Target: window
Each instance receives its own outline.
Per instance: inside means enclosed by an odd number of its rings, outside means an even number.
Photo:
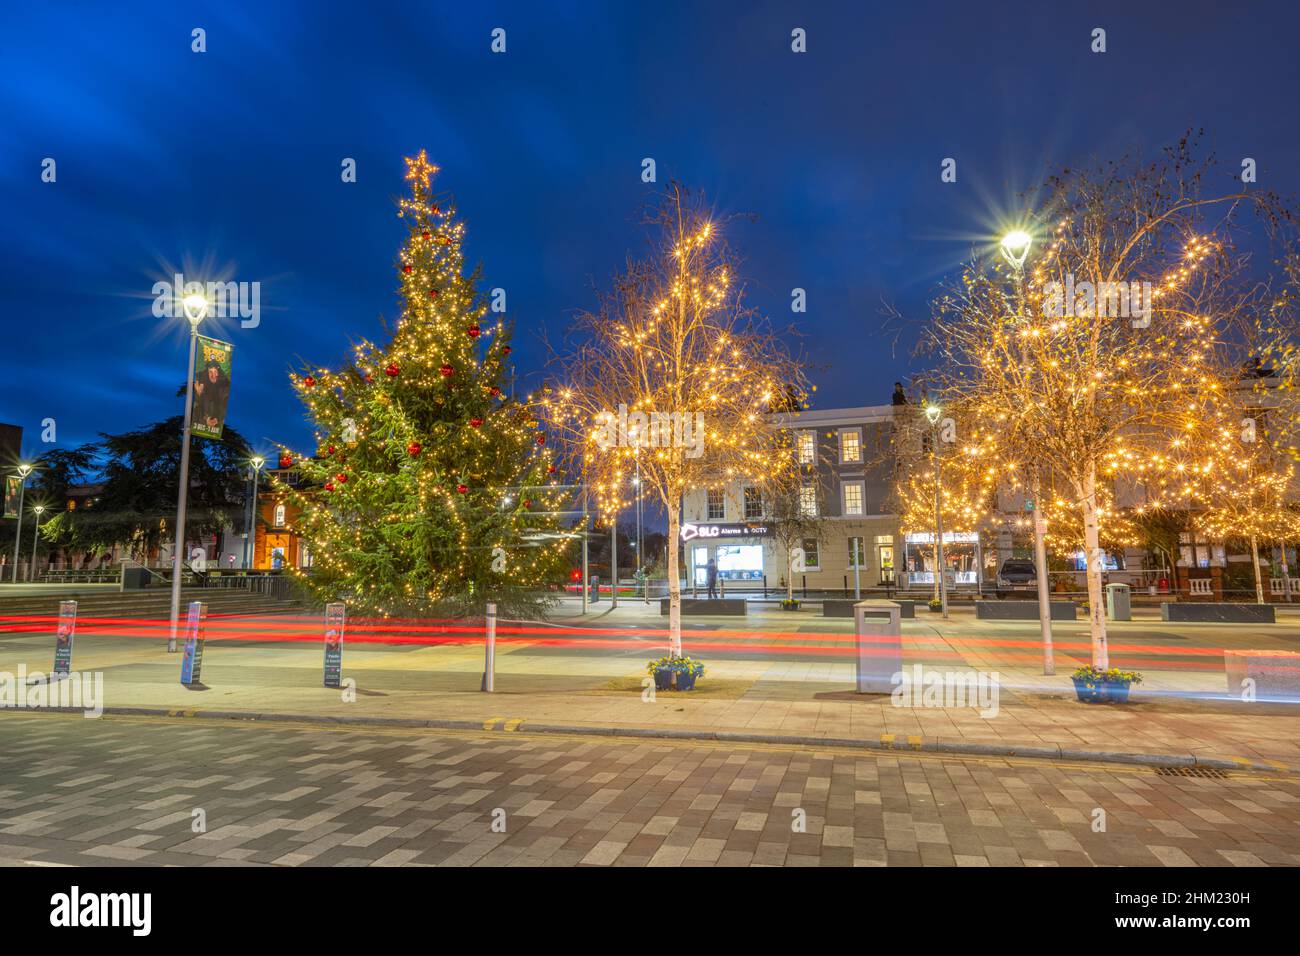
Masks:
[[[276,504],[274,511],[274,517],[273,526],[279,528],[284,527],[285,521],[285,506],[282,504]]]
[[[840,450],[840,463],[858,463],[862,461],[860,432],[856,429],[839,432]]]
[[[817,539],[803,539],[802,546],[805,556],[805,567],[809,570],[819,570],[819,560],[818,543]]]
[[[851,568],[864,568],[866,565],[862,537],[849,537],[848,542],[849,566]]]
[[[706,520],[723,520],[725,516],[725,511],[723,493],[722,489],[709,489],[707,492],[707,503]]]
[[[811,465],[815,463],[815,433],[808,431],[802,431],[797,434],[797,455],[798,463],[802,465]]]
[[[842,485],[843,497],[843,514],[847,516],[859,516],[864,514],[864,486],[862,482],[846,482]]]
[[[743,491],[744,519],[758,519],[763,517],[763,507],[761,493],[757,487],[745,487]]]
[[[800,490],[800,510],[802,515],[808,517],[816,517],[818,513],[817,502],[816,487],[812,485],[805,485]]]

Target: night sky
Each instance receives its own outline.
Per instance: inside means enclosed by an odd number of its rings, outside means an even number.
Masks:
[[[354,337],[379,335],[379,317],[396,315],[395,255],[406,234],[393,205],[404,186],[402,157],[426,147],[467,224],[466,258],[484,264],[486,286],[506,288],[522,377],[537,382],[543,363],[540,332],[559,340],[572,312],[595,304],[591,289],[645,243],[637,212],[654,188],[640,182],[641,159],[655,157],[661,184],[671,176],[705,192],[720,213],[755,213],[758,221],[733,224],[728,237],[743,255],[750,300],[781,325],[796,320],[814,365],[820,407],[887,403],[892,381],[917,368],[908,341],[881,332],[884,302],[919,321],[938,282],[1017,214],[1016,194],[1059,166],[1157,149],[1202,126],[1227,178],[1255,157],[1261,186],[1295,194],[1300,146],[1293,49],[1300,13],[1295,4],[1131,3],[1071,5],[1036,3],[266,3],[8,3],[0,14],[0,269],[5,333],[0,354],[0,420],[25,426],[25,453],[40,453],[40,420],[55,418],[61,447],[180,413],[186,324],[153,317],[151,286],[180,268],[189,277],[261,282],[261,326],[205,322],[204,331],[236,343],[230,423],[267,452],[276,440],[307,448],[311,432],[285,378],[294,356],[336,365]],[[790,314],[791,288],[807,289],[808,313]],[[342,158],[358,160],[358,183],[340,182]],[[808,53],[790,52],[792,28],[807,29]],[[943,158],[958,160],[958,183],[939,181]],[[489,52],[492,28],[507,30],[506,54]],[[1108,52],[1092,54],[1090,31],[1106,28]],[[57,159],[57,184],[40,181],[43,158]],[[192,28],[207,30],[207,53],[191,53]]]

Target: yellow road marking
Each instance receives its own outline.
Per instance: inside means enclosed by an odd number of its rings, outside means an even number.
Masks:
[[[494,729],[497,722],[506,720],[504,717],[493,717],[483,721],[483,729],[489,731]]]
[[[525,718],[511,718],[504,723],[503,730],[509,732],[516,731],[523,722]]]
[[[907,738],[908,745],[913,749],[919,750],[921,747],[922,737],[918,735],[909,735]]]
[[[880,739],[881,745],[888,748],[893,749],[894,746],[895,734],[881,734]]]

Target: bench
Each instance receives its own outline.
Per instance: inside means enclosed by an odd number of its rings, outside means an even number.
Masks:
[[[1021,600],[975,601],[977,620],[1016,620],[1035,621],[1039,620],[1039,605],[1037,601]],[[1050,619],[1056,621],[1073,621],[1077,619],[1075,601],[1050,601],[1049,606]]]
[[[1269,604],[1208,602],[1200,603],[1165,602],[1161,604],[1161,619],[1165,622],[1211,622],[1234,623],[1276,623],[1274,606]]]
[[[680,601],[680,609],[683,616],[721,615],[734,616],[745,616],[747,612],[747,602],[743,599],[703,599],[682,597]],[[668,616],[670,611],[670,600],[665,598],[660,601],[661,616]]]
[[[850,618],[854,616],[853,608],[856,602],[851,599],[824,599],[822,603],[822,617],[839,617]],[[907,619],[914,619],[916,601],[903,599],[890,599],[892,603],[898,605],[901,611],[901,617]]]

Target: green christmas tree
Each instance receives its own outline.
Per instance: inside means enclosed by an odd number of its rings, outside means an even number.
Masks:
[[[290,378],[315,427],[317,449],[310,457],[282,447],[280,466],[297,470],[299,482],[279,482],[288,498],[302,509],[296,526],[314,558],[305,583],[322,600],[343,600],[364,613],[383,615],[472,614],[493,600],[505,614],[537,608],[539,587],[556,577],[566,544],[554,515],[564,507],[550,448],[528,401],[517,402],[508,395],[510,329],[503,320],[489,322],[488,302],[479,290],[480,269],[465,275],[462,243],[465,230],[449,200],[434,200],[429,182],[437,170],[423,152],[407,161],[411,196],[401,199],[397,215],[407,223],[410,235],[397,261],[401,312],[386,347],[363,340],[355,346],[352,361],[337,371],[308,367]]]

